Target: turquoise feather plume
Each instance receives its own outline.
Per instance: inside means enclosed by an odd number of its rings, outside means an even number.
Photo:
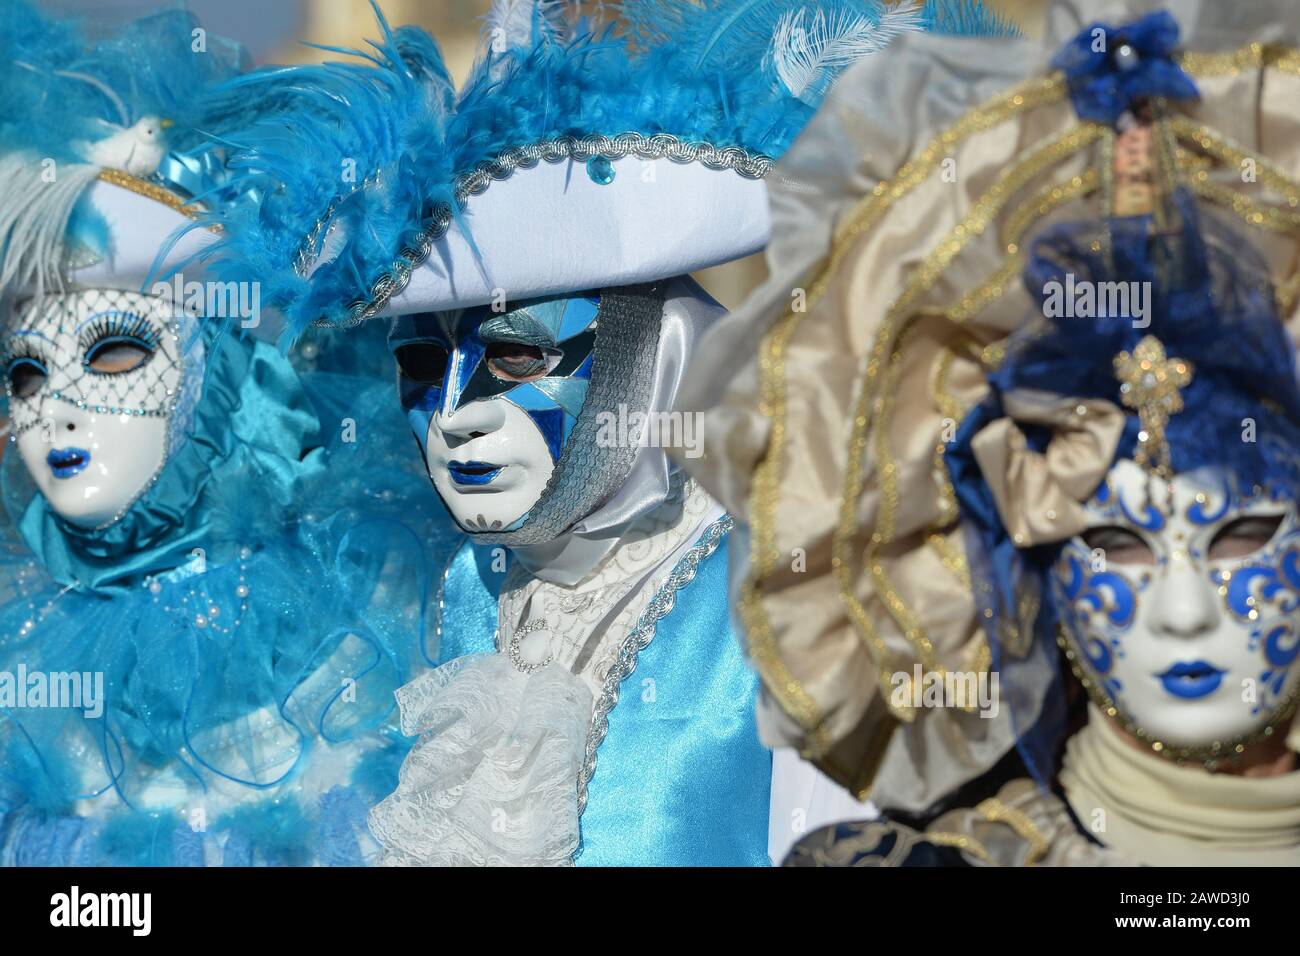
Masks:
[[[261,280],[263,301],[285,314],[288,340],[319,320],[342,324],[441,202],[455,212],[456,179],[507,150],[562,136],[661,134],[778,157],[807,123],[833,79],[854,60],[910,29],[1013,36],[1015,29],[972,0],[930,0],[891,5],[869,0],[623,0],[617,20],[602,24],[577,15],[560,0],[499,0],[481,56],[459,93],[453,90],[433,41],[414,29],[392,31],[375,7],[382,39],[350,63],[264,71],[236,80],[229,93],[275,100],[283,109],[230,136],[240,146],[231,166],[265,201],[227,210],[217,219],[226,236],[213,251],[215,269],[229,277]],[[327,215],[333,225],[328,253],[306,270],[293,267],[315,257]],[[352,178],[339,176],[343,163],[355,164]]]

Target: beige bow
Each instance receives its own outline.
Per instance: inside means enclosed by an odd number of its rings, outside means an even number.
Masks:
[[[1004,527],[1018,548],[1063,540],[1083,531],[1088,524],[1082,504],[1095,490],[1109,469],[1125,423],[1125,413],[1117,406],[1105,400],[1069,398],[1042,392],[1023,390],[1003,395],[1003,406],[1007,416],[983,428],[972,440],[972,450],[993,496]],[[1050,427],[1054,435],[1043,453],[1031,451],[1017,422]]]

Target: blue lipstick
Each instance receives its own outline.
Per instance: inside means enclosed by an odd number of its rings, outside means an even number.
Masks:
[[[1166,692],[1174,696],[1186,699],[1197,699],[1210,695],[1219,688],[1225,672],[1203,661],[1175,664],[1162,674],[1156,675],[1161,681]]]
[[[80,448],[52,449],[47,456],[47,463],[51,469],[55,478],[60,479],[68,479],[78,474],[86,468],[90,462],[91,456],[90,452]]]
[[[454,483],[461,485],[479,486],[488,484],[495,480],[504,468],[490,463],[475,461],[461,462],[452,460],[448,465],[448,470]]]

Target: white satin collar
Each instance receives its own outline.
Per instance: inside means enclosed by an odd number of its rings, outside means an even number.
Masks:
[[[639,519],[659,508],[677,492],[681,482],[680,470],[662,448],[644,445],[638,451],[627,479],[611,499],[557,538],[541,544],[510,548],[513,555],[533,577],[569,588],[589,576],[612,552],[620,540]],[[688,276],[671,280],[666,294],[649,409],[653,414],[671,412],[696,341],[725,310]]]

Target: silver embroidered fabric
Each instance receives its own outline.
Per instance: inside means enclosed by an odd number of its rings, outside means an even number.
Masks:
[[[588,786],[596,768],[597,752],[608,731],[608,717],[619,700],[621,684],[635,670],[638,654],[651,643],[659,621],[675,607],[677,592],[693,580],[699,564],[713,554],[723,538],[734,526],[734,520],[726,514],[707,528],[697,543],[676,564],[667,581],[656,593],[633,629],[622,643],[615,663],[607,673],[601,694],[596,701],[584,753],[582,768],[578,781],[578,803],[580,815],[585,809],[588,797]]]

